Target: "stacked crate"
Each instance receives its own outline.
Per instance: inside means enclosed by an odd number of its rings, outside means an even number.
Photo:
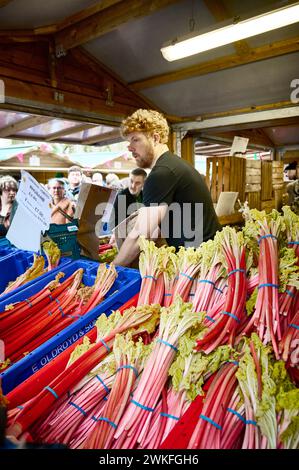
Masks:
[[[207,165],[206,180],[211,193],[213,202],[216,204],[222,191],[237,191],[239,200],[243,203],[248,200],[249,207],[269,212],[274,208],[280,209],[282,204],[282,195],[284,190],[283,175],[283,164],[279,162],[252,160],[240,157],[220,157],[216,156],[207,158]]]
[[[245,192],[246,196],[245,197],[248,202],[250,208],[255,208],[259,210],[261,209],[261,191],[262,187],[261,168],[261,160],[246,160],[246,171],[245,188]]]
[[[246,161],[244,158],[234,157],[220,157],[217,156],[213,157],[207,158],[207,163],[206,180],[211,193],[212,199],[214,203],[217,203],[221,192],[224,191],[231,191],[239,193],[239,198],[243,203],[245,196],[245,188],[244,184],[246,168]]]
[[[273,187],[275,203],[275,209],[280,210],[283,204],[283,195],[285,191],[284,174],[283,172],[284,166],[283,162],[277,161],[273,161],[272,164],[272,173]]]

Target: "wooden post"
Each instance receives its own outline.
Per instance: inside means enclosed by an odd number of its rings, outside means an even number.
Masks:
[[[193,137],[191,136],[187,136],[183,138],[181,142],[181,157],[188,162],[193,166],[194,166],[194,146]]]

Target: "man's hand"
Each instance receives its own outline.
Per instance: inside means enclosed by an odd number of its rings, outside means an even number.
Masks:
[[[141,235],[148,239],[155,239],[159,233],[159,226],[166,214],[168,207],[165,203],[164,205],[145,207],[140,208],[134,228],[128,235],[114,261],[116,265],[129,266],[136,258],[140,252],[138,240]]]

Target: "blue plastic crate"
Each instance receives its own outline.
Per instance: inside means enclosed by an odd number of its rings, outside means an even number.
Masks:
[[[0,259],[9,255],[16,252],[17,250],[16,248],[8,246],[0,245]]]
[[[33,253],[25,251],[17,250],[6,256],[0,259],[0,301],[5,301],[11,296],[28,286],[28,287],[32,285],[37,280],[33,280],[9,293],[5,294],[1,294],[5,289],[10,281],[14,281],[19,275],[23,274],[32,263],[33,261]],[[59,270],[63,266],[73,261],[69,258],[61,258],[60,262],[58,267],[51,271],[52,272]],[[47,272],[41,276],[39,276],[43,278],[48,276],[51,272]]]
[[[5,371],[0,374],[0,381],[2,381],[3,394],[6,394],[18,385],[60,354],[78,339],[88,333],[95,323],[97,319],[103,312],[107,315],[120,307],[140,290],[141,278],[138,270],[120,267],[116,267],[118,276],[109,292],[106,295],[105,300],[81,318],[77,319],[70,325],[10,367]],[[97,262],[84,260],[76,260],[67,265],[62,269],[65,274],[65,279],[75,272],[78,268],[84,268],[83,282],[87,285],[93,285],[99,264]],[[15,302],[23,300],[33,295],[42,289],[51,280],[55,278],[54,272],[46,278],[41,278],[32,285],[15,294],[10,297],[9,302]],[[3,311],[7,302],[0,300],[0,311]]]

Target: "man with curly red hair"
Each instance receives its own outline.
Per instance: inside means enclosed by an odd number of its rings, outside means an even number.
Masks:
[[[169,244],[177,249],[181,246],[199,246],[201,242],[213,238],[217,230],[221,229],[215,212],[210,193],[202,175],[184,160],[170,152],[168,147],[169,127],[166,118],[155,110],[139,109],[123,121],[121,129],[123,137],[129,142],[128,150],[132,153],[138,167],[152,169],[143,188],[143,207],[139,210],[139,214],[134,228],[129,234],[123,244],[115,260],[115,264],[128,265],[137,257],[139,250],[138,238],[143,234],[146,238],[155,239],[161,235]]]

